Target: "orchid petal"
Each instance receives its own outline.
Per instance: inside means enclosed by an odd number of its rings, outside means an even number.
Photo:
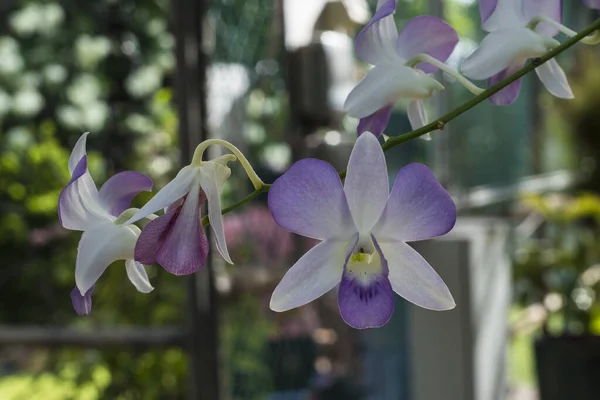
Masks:
[[[523,79],[519,78],[488,98],[493,104],[501,106],[509,105],[515,102],[518,98]],[[510,76],[519,70],[524,66],[522,64],[518,64],[512,66],[489,78],[488,85],[492,86],[502,81],[509,76]]]
[[[403,59],[408,60],[420,53],[428,54],[442,62],[445,62],[451,54],[459,41],[458,35],[454,29],[444,21],[436,17],[430,16],[418,16],[407,23],[399,35],[397,41],[398,50]],[[428,63],[420,63],[415,67],[420,69],[427,74],[435,72],[438,68]]]
[[[109,221],[96,224],[84,232],[79,243],[75,271],[75,279],[77,286],[81,293],[85,293],[89,288],[93,286],[101,275],[112,262],[119,260],[125,260],[133,258],[134,247],[139,235],[130,227],[124,226],[118,226]]]
[[[356,242],[358,235],[350,243],[332,240],[326,240],[318,244],[302,256],[287,272],[272,294],[269,307],[274,311],[281,312],[302,306],[320,297],[332,289],[340,282],[343,271],[344,261]]]
[[[555,59],[551,59],[538,67],[535,70],[540,80],[551,94],[559,98],[572,99],[574,96],[564,72]]]
[[[377,64],[398,59],[396,47],[396,41],[398,32],[393,15],[396,7],[396,0],[384,0],[379,2],[377,10],[375,14],[370,21],[359,33],[356,38],[355,51],[360,58],[372,64]]]
[[[133,260],[134,259],[130,259],[125,261],[126,272],[128,277],[131,282],[139,292],[144,293],[149,293],[154,289],[150,283],[149,278],[146,271],[144,266],[140,263]]]
[[[446,285],[436,272],[422,256],[408,245],[400,242],[388,242],[390,243],[379,242],[381,250],[388,262],[389,274],[389,279],[392,287],[395,292],[407,300],[419,306],[427,309],[440,311],[455,308],[455,303],[451,294]]]
[[[409,103],[407,110],[407,115],[410,123],[413,130],[419,129],[428,124],[428,118],[427,111],[424,104],[423,100],[414,100]]]
[[[347,259],[338,294],[338,304],[341,316],[347,324],[355,328],[360,329],[380,327],[384,325],[390,320],[394,310],[394,294],[388,277],[388,265],[377,242],[372,240],[377,252],[377,262],[381,263],[381,273],[373,276],[367,276],[367,282],[362,274],[371,275],[366,271],[350,271],[350,266]],[[368,266],[367,270],[371,270],[374,266]]]
[[[176,177],[166,185],[149,201],[127,221],[122,225],[129,225],[142,219],[159,210],[163,209],[174,202],[187,194],[195,181],[197,180],[199,171],[197,167],[187,166],[180,170]]]
[[[359,232],[369,232],[380,216],[386,204],[389,193],[389,184],[385,157],[380,144],[376,137],[368,131],[358,138],[350,156],[344,186],[344,190],[349,207]]]
[[[275,222],[281,227],[289,231],[305,236],[318,239],[349,237],[354,234],[356,230],[338,173],[330,164],[320,160],[307,158],[294,163],[287,172],[276,180],[271,187],[268,196],[268,205]]]
[[[106,181],[99,191],[99,196],[101,202],[111,215],[117,217],[124,211],[129,208],[131,200],[138,194],[143,191],[152,191],[153,181],[147,176],[141,173],[133,171],[123,171],[113,176]]]
[[[498,30],[510,28],[524,28],[529,21],[524,14],[522,0],[495,0],[495,7],[490,15],[484,20],[483,16],[490,11],[492,2],[486,1],[480,2],[480,12],[482,16],[482,27],[485,31],[492,32]]]
[[[535,17],[540,16],[545,16],[559,23],[562,23],[562,0],[527,0],[523,2],[523,13],[526,20],[530,20]],[[559,33],[558,29],[543,22],[536,26],[536,31],[543,35],[552,37]]]
[[[368,116],[360,119],[357,129],[357,133],[360,137],[360,135],[365,132],[370,132],[379,137],[384,131],[387,126],[391,116],[393,106],[389,105],[384,107],[383,108]]]
[[[89,315],[92,310],[92,298],[91,296],[95,287],[93,286],[84,294],[86,295],[81,295],[81,293],[77,287],[72,290],[70,294],[72,302],[73,307],[75,311],[78,315]]]
[[[86,157],[86,144],[88,133],[82,134],[76,143],[73,149],[69,158],[68,165],[68,169],[71,175],[75,174],[73,173],[82,158]]]
[[[398,63],[379,64],[371,69],[363,79],[353,88],[345,102],[344,107],[349,115],[356,118],[366,117],[391,104],[400,98],[421,99],[430,97],[434,90],[443,90],[443,86],[433,78],[416,69],[410,68]]]
[[[456,220],[456,206],[448,193],[439,183],[431,171],[423,164],[414,163],[406,166],[400,170],[397,176],[386,206],[372,232],[380,243],[387,242],[424,240],[443,235],[452,229]],[[389,262],[389,255],[386,255]]]
[[[474,79],[487,79],[514,65],[522,64],[526,59],[540,56],[559,44],[556,40],[541,35],[527,28],[521,28],[519,29],[505,29],[492,32],[485,37],[476,51],[463,62],[462,66],[462,70],[465,75]]]
[[[485,26],[486,22],[491,16],[495,10],[497,6],[498,2],[498,0],[479,0],[479,7],[481,18],[481,22],[482,26]]]

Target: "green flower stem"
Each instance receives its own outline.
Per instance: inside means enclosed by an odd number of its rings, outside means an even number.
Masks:
[[[552,19],[542,15],[535,17],[528,23],[527,28],[534,30],[538,24],[543,22],[557,29],[569,37],[575,37],[578,33]],[[581,43],[589,45],[595,45],[600,43],[600,31],[596,30],[592,35],[582,38],[580,41]]]
[[[423,127],[402,135],[394,137],[390,137],[382,146],[383,150],[386,151],[401,144],[415,139],[426,134],[436,130],[442,130],[446,124],[469,110],[490,97],[505,87],[532,71],[536,68],[568,49],[580,41],[589,41],[588,36],[600,30],[600,18],[586,28],[574,36],[570,38],[543,56],[534,60],[528,65],[517,72],[485,90],[480,94],[443,116],[428,124]],[[269,191],[271,185],[262,183],[262,186],[257,187],[255,191],[236,203],[222,210],[223,215],[253,199],[262,193]],[[202,221],[204,227],[209,225],[208,218],[204,217]],[[346,175],[346,169],[339,172],[340,178],[343,179]]]

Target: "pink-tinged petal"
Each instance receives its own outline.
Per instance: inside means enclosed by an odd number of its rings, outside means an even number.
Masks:
[[[359,232],[369,232],[380,216],[386,204],[389,193],[389,184],[385,157],[379,141],[373,134],[366,132],[358,138],[350,156],[344,186],[344,190],[349,207]]]
[[[388,105],[368,116],[360,119],[357,129],[357,133],[360,137],[360,135],[365,132],[370,132],[379,137],[384,131],[387,126],[390,119],[393,106],[392,105]]]
[[[389,279],[392,289],[399,295],[405,299],[421,307],[432,310],[441,311],[451,309],[455,307],[455,302],[447,286],[436,272],[422,256],[408,245],[400,242],[389,242],[385,243],[380,241],[380,247],[383,254],[387,259],[389,271]]]
[[[84,293],[95,284],[98,279],[110,264],[115,261],[133,259],[134,247],[138,237],[138,234],[134,228],[125,226],[116,226],[111,220],[93,225],[89,230],[84,231],[79,243],[76,261],[75,275],[75,279],[77,286],[81,293]]]
[[[481,22],[482,26],[485,25],[486,21],[488,20],[495,10],[497,6],[498,2],[498,0],[479,0],[479,7],[481,18]]]
[[[525,28],[519,28],[517,29],[504,29],[492,32],[485,37],[476,51],[463,61],[462,66],[462,70],[465,75],[473,79],[487,79],[514,65],[521,65],[529,58],[539,57],[543,55],[551,49],[559,45],[559,42],[549,37],[544,36],[529,29]]]
[[[329,291],[340,282],[343,271],[344,261],[356,242],[358,235],[349,242],[326,240],[318,244],[300,258],[285,275],[274,291],[270,301],[270,307],[273,311],[281,312],[302,306],[320,297]]]
[[[398,33],[393,14],[394,14],[396,6],[396,0],[384,0],[379,2],[377,10],[375,14],[367,25],[357,34],[355,49],[358,57],[372,64],[377,64],[397,59],[399,58],[395,45]]]
[[[186,166],[180,170],[176,177],[165,186],[149,201],[127,221],[122,224],[124,225],[128,225],[138,221],[148,216],[153,213],[163,209],[186,195],[194,184],[198,181],[199,173],[198,167]]]
[[[600,0],[583,0],[583,3],[587,6],[593,9],[600,9]]]
[[[380,243],[402,241],[412,241],[428,239],[446,234],[453,228],[456,220],[456,206],[448,193],[439,183],[431,171],[423,164],[414,163],[406,166],[400,170],[397,176],[386,206],[379,220],[373,229],[373,234]],[[390,257],[386,255],[389,262]]]
[[[150,283],[149,278],[145,269],[144,265],[131,259],[125,261],[126,272],[128,277],[131,282],[139,292],[144,293],[149,293],[154,289]]]
[[[551,59],[537,68],[535,70],[540,80],[551,94],[559,98],[572,99],[574,96],[564,72],[555,59]]]
[[[81,295],[81,293],[77,287],[72,290],[70,294],[72,302],[73,307],[75,311],[78,315],[87,315],[91,314],[92,306],[92,298],[91,296],[95,287],[93,286],[84,294],[86,295]]]
[[[535,17],[540,16],[545,16],[557,22],[562,23],[562,0],[525,0],[523,3],[523,12],[525,19],[530,20]],[[543,22],[537,25],[536,30],[539,33],[548,36],[554,36],[560,33],[558,29]]]
[[[135,247],[135,260],[146,265],[157,263],[169,272],[175,275],[187,275],[195,272],[205,265],[209,247],[207,238],[202,229],[200,215],[200,207],[204,199],[200,192],[199,188],[195,187],[190,192],[180,207],[170,207],[166,213],[147,224],[142,231]]]
[[[448,23],[436,17],[430,16],[418,16],[409,21],[398,36],[397,45],[399,52],[403,59],[408,60],[420,53],[428,54],[442,62],[446,61],[460,40],[457,33]],[[434,73],[438,68],[430,64],[424,63],[420,63],[416,67],[427,73]]]
[[[373,243],[378,255],[376,258],[380,268],[380,273],[372,274],[373,267],[369,266],[363,270],[358,265],[354,265],[347,259],[338,294],[338,304],[342,318],[349,325],[357,329],[374,328],[384,326],[390,319],[394,310],[394,294],[388,276],[388,265],[377,242],[373,238]]]
[[[143,191],[152,191],[153,181],[147,176],[141,173],[133,171],[123,171],[113,176],[106,181],[99,191],[99,195],[101,203],[110,214],[114,216],[118,216],[124,211],[129,208],[132,199],[138,194]]]
[[[516,101],[519,95],[522,83],[522,79],[518,79],[511,83],[496,93],[490,96],[489,100],[495,105],[502,106],[510,105]],[[510,67],[496,75],[492,76],[488,81],[488,86],[492,86],[500,82],[509,76],[513,74],[522,68],[522,65],[515,65],[517,66]]]
[[[276,180],[271,187],[268,196],[268,205],[275,222],[281,227],[291,232],[317,239],[346,238],[352,236],[356,231],[340,179],[336,170],[329,164],[320,160],[307,158],[294,163],[287,172]]]
[[[220,192],[221,186],[219,182],[216,168],[220,167],[215,163],[208,162],[200,170],[200,183],[207,197],[208,203],[208,214],[211,228],[214,234],[215,242],[217,249],[226,262],[233,264],[228,252],[223,225],[223,218],[221,208]]]

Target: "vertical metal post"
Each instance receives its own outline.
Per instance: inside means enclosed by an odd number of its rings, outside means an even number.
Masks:
[[[204,21],[207,9],[207,0],[172,0],[173,10],[173,26],[176,39],[177,72],[176,81],[176,97],[179,114],[179,136],[182,161],[185,165],[190,161],[197,144],[208,137],[206,103],[206,68],[209,60],[203,49],[203,35]],[[210,253],[205,267],[189,279],[188,339],[187,346],[189,351],[191,388],[190,398],[196,400],[219,400],[218,355],[218,329],[216,292],[213,284],[211,256]]]

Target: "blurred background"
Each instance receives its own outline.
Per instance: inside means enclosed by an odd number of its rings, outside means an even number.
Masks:
[[[74,285],[74,265],[79,233],[63,230],[57,220],[57,197],[69,178],[66,164],[72,147],[82,132],[88,131],[89,168],[98,185],[117,172],[131,168],[151,175],[157,190],[172,178],[200,141],[209,137],[229,140],[244,150],[265,182],[272,182],[296,159],[315,156],[343,168],[355,139],[356,120],[345,117],[341,109],[347,93],[368,69],[353,54],[353,39],[375,10],[375,0],[2,0],[0,12],[0,400],[190,399],[213,400],[438,400],[588,400],[600,398],[600,196],[600,135],[600,74],[598,49],[579,45],[559,57],[576,95],[572,102],[552,98],[531,73],[516,104],[501,109],[486,101],[431,136],[434,140],[409,142],[387,153],[391,179],[408,162],[426,162],[457,201],[460,216],[455,230],[442,239],[414,244],[448,284],[459,307],[443,314],[419,309],[398,298],[392,321],[381,330],[353,331],[341,321],[334,292],[300,309],[278,314],[268,310],[269,294],[286,271],[313,244],[276,227],[267,209],[265,195],[227,215],[224,227],[235,266],[225,265],[218,256],[196,277],[173,277],[156,265],[148,269],[155,291],[145,296],[134,291],[120,262],[111,266],[96,285],[92,315],[78,318],[68,296]],[[483,37],[475,0],[398,0],[398,25],[419,14],[441,15],[457,30],[462,40],[448,63],[457,67]],[[473,96],[444,76],[445,91],[428,103],[433,119]],[[577,1],[564,2],[565,24],[578,31],[599,16]],[[223,195],[225,205],[234,203],[253,189],[237,165]],[[404,103],[396,106],[387,133],[394,136],[410,131]],[[145,192],[134,199],[138,206],[153,195]]]

